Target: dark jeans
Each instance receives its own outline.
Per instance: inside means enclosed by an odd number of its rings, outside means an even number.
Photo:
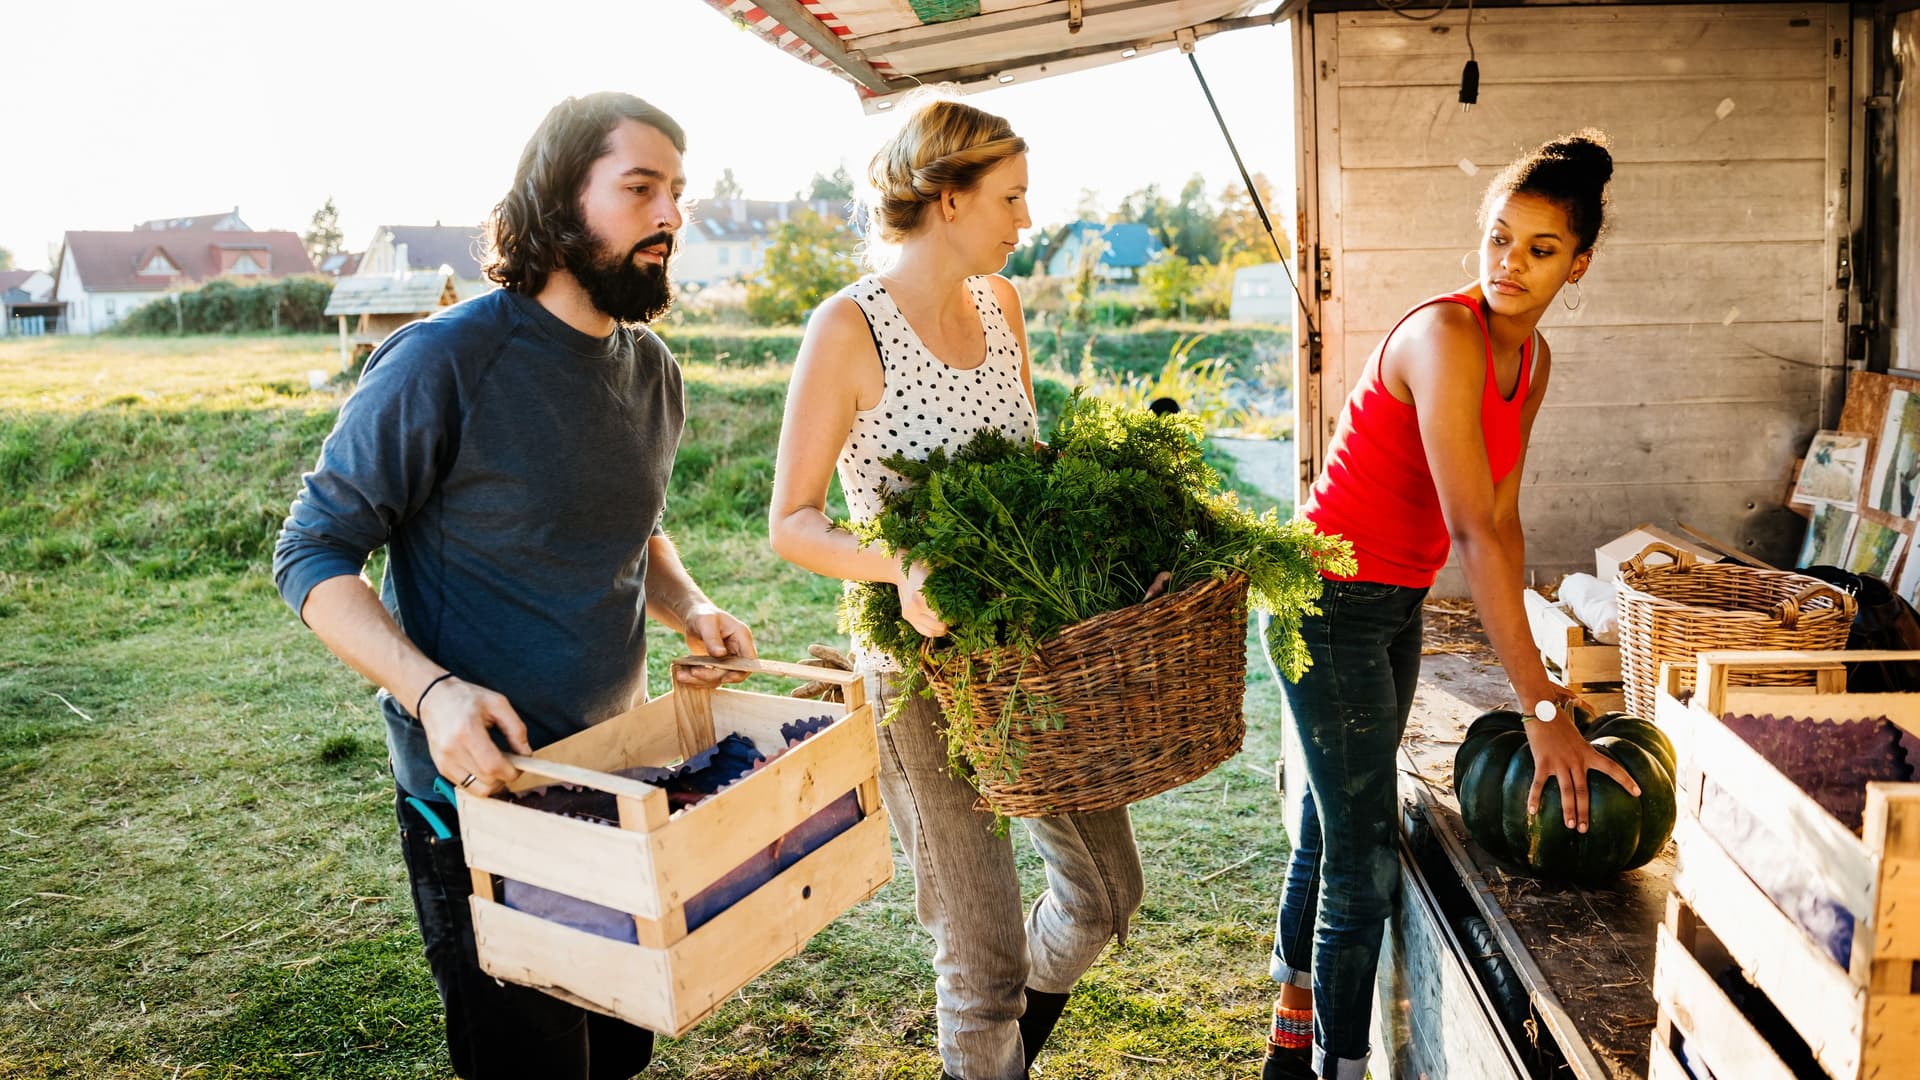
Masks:
[[[1301,829],[1293,844],[1276,934],[1272,972],[1277,981],[1313,986],[1316,1067],[1322,1077],[1360,1076],[1367,1056],[1373,990],[1385,920],[1390,914],[1399,873],[1392,831],[1398,801],[1395,757],[1414,698],[1421,655],[1422,603],[1429,590],[1374,583],[1329,581],[1319,603],[1324,613],[1305,619],[1302,629],[1313,663],[1299,683],[1284,686],[1309,782],[1302,794]]]
[[[527,988],[500,982],[478,968],[469,899],[473,889],[459,837],[459,821],[451,804],[429,803],[453,835],[440,840],[421,814],[397,795],[396,802],[403,851],[426,956],[445,1008],[448,1050],[455,1073],[466,1080],[549,1078],[553,1080],[627,1080],[644,1069],[651,1059],[653,1033]]]

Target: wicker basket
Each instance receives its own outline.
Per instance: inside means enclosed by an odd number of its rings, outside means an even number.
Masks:
[[[1655,542],[1622,566],[1618,583],[1620,656],[1628,712],[1645,717],[1653,717],[1661,663],[1682,664],[1681,686],[1692,687],[1696,653],[1714,650],[1844,650],[1855,615],[1855,598],[1837,588],[1809,576],[1730,563],[1704,564],[1670,546]],[[1813,685],[1810,672],[1736,672],[1735,681],[1742,685]],[[1649,566],[1652,556],[1662,556],[1667,561]]]
[[[1028,750],[1016,777],[1003,783],[976,776],[982,806],[1013,818],[1111,809],[1135,802],[1199,778],[1238,752],[1246,735],[1242,705],[1246,659],[1246,577],[1237,575],[1194,585],[1146,603],[1095,616],[1064,629],[1023,666],[1016,656],[974,656],[974,680],[961,690],[958,661],[929,662],[926,673],[944,710],[952,710],[959,692],[970,694],[977,716],[999,717],[1016,683],[1023,694],[1048,699],[1060,726],[1020,731]],[[1016,725],[1033,718],[1016,710]]]

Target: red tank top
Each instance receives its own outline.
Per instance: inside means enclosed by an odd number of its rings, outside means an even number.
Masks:
[[[1521,418],[1530,389],[1534,338],[1523,347],[1520,375],[1510,399],[1501,395],[1484,313],[1473,296],[1451,293],[1422,302],[1407,312],[1373,352],[1359,382],[1347,400],[1323,469],[1302,512],[1325,533],[1342,535],[1353,544],[1359,570],[1352,579],[1421,588],[1430,586],[1449,555],[1450,540],[1422,442],[1415,407],[1395,398],[1382,381],[1381,364],[1386,344],[1409,315],[1434,303],[1453,302],[1468,306],[1480,323],[1488,354],[1480,419],[1493,483],[1497,485],[1517,465],[1522,449]]]

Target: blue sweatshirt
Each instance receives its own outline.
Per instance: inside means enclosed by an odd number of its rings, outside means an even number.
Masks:
[[[499,289],[398,330],[373,354],[293,505],[276,544],[272,572],[281,595],[297,614],[320,581],[361,572],[373,550],[389,549],[381,598],[404,632],[425,654],[458,677],[504,694],[525,723],[535,749],[630,708],[645,689],[644,613],[648,539],[658,528],[685,413],[680,368],[652,331],[622,328],[600,339],[571,328],[530,298]],[[383,690],[379,694],[396,781],[408,793],[428,800],[436,773],[411,701],[399,703]]]

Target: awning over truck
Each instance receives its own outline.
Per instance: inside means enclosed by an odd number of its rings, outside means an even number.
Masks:
[[[853,83],[868,112],[889,108],[894,97],[922,84],[955,83],[965,86],[991,86],[1061,74],[1167,49],[1225,30],[1273,23],[1278,0],[705,0],[712,7],[799,60],[832,71]]]

